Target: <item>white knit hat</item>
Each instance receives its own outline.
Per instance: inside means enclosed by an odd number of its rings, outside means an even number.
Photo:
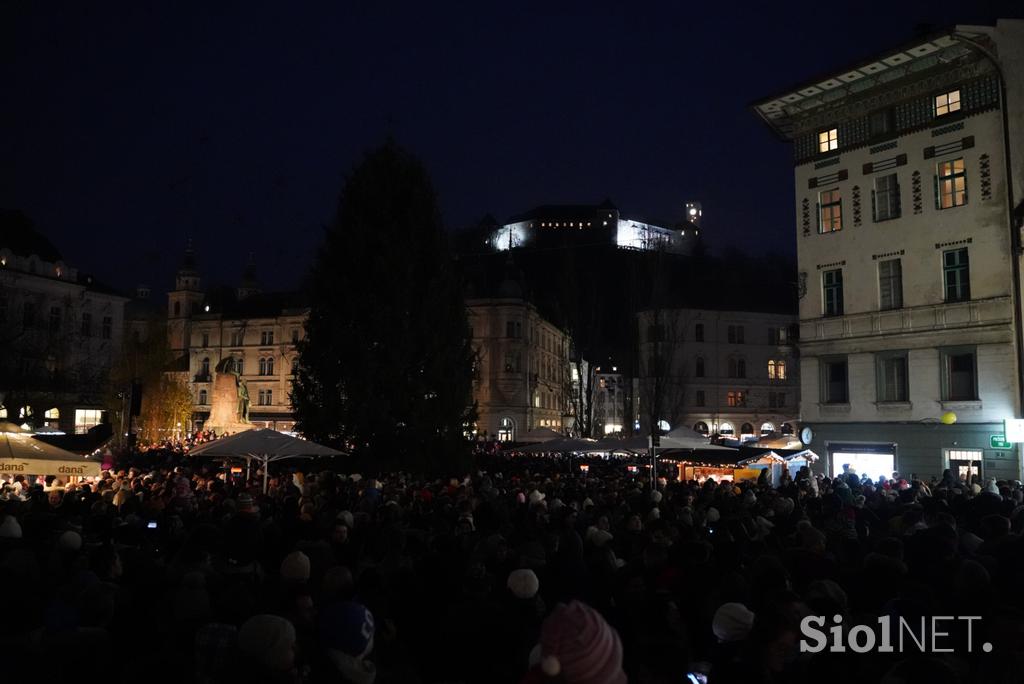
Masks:
[[[80,550],[82,546],[82,538],[79,533],[71,530],[67,530],[58,539],[58,543],[57,545],[60,550],[76,552]]]
[[[535,489],[530,492],[528,499],[530,504],[536,504],[541,502],[545,499],[546,495]]]
[[[753,626],[755,614],[742,603],[732,602],[724,604],[717,609],[714,616],[712,626],[713,632],[720,642],[730,642],[741,641],[747,637]]]
[[[284,558],[281,564],[280,571],[281,578],[285,580],[296,581],[308,581],[310,576],[310,560],[308,556],[300,551],[293,551]]]
[[[18,539],[22,538],[22,529],[17,519],[11,515],[6,515],[0,526],[0,538]]]
[[[525,599],[529,599],[535,597],[539,589],[539,580],[533,570],[529,569],[518,569],[512,571],[509,575],[507,581],[507,587],[516,598]]]

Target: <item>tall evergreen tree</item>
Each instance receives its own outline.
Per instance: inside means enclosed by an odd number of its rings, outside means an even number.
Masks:
[[[476,418],[471,395],[471,350],[466,310],[429,175],[417,159],[391,142],[369,153],[344,184],[335,221],[328,230],[312,271],[312,303],[304,340],[299,345],[299,366],[293,385],[292,400],[298,415],[298,428],[312,438],[351,448],[383,467],[401,466],[423,470],[453,469],[468,450],[463,427]]]

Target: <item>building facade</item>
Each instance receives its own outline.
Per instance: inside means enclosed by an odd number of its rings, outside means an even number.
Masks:
[[[799,415],[800,389],[798,359],[793,338],[797,321],[796,316],[787,314],[679,309],[664,309],[638,313],[640,372],[636,402],[640,434],[649,434],[651,423],[656,421],[664,432],[683,426],[705,434],[717,434],[730,439],[749,440],[771,432],[793,432]]]
[[[801,85],[756,104],[755,110],[778,135],[794,144],[803,422],[829,473],[840,472],[845,463],[873,476],[895,472],[927,478],[950,466],[964,476],[1019,478],[1019,451],[1003,439],[1003,420],[1021,416],[1020,202],[1024,170],[1024,21],[1000,21],[995,27],[959,26],[873,57],[825,79]]]
[[[0,239],[0,420],[50,427],[68,433],[83,433],[104,421],[104,409],[110,369],[122,350],[126,298],[66,263],[59,252],[19,214],[5,211],[3,235]]]
[[[517,442],[518,436],[537,428],[546,427],[563,433],[571,421],[569,414],[570,369],[568,337],[564,332],[540,316],[535,307],[521,297],[521,293],[506,291],[495,298],[466,300],[476,362],[474,370],[473,396],[477,406],[478,418],[475,433],[477,438]]]
[[[298,342],[304,335],[304,325],[310,309],[298,293],[276,292],[261,292],[256,282],[253,265],[248,265],[242,284],[237,288],[205,292],[190,248],[176,278],[176,289],[168,293],[168,333],[170,346],[177,359],[174,369],[183,369],[193,396],[193,430],[201,430],[210,415],[213,392],[214,369],[224,360],[232,357],[249,392],[249,421],[256,426],[291,432],[296,422],[290,396]]]
[[[662,250],[675,254],[689,254],[698,241],[700,230],[693,220],[700,221],[702,210],[699,203],[691,202],[686,205],[685,218],[673,225],[661,224],[635,218],[624,217],[610,200],[598,205],[548,205],[537,207],[525,213],[511,218],[503,225],[491,227],[485,239],[486,244],[492,249],[500,251],[529,246],[612,245],[622,249],[647,250]]]

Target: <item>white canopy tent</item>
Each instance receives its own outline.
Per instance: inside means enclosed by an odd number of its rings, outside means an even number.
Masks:
[[[542,442],[517,450],[526,453],[562,453],[589,452],[593,451],[597,441],[589,438],[578,439],[568,438],[561,438],[561,439]]]
[[[38,440],[23,432],[8,431],[5,427],[0,430],[0,472],[0,477],[18,475],[45,475],[98,477],[101,473],[101,463],[59,448]]]
[[[230,458],[243,458],[249,461],[256,460],[264,466],[263,491],[267,492],[269,463],[289,459],[346,455],[344,452],[310,441],[298,438],[270,429],[265,428],[248,430],[204,444],[190,451],[190,455]]]

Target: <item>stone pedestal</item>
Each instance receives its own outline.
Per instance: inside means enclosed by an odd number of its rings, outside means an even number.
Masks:
[[[253,428],[251,423],[243,419],[239,412],[240,404],[237,377],[234,373],[226,372],[215,372],[213,382],[211,398],[211,413],[203,428],[211,429],[220,434],[226,432],[235,433]]]

